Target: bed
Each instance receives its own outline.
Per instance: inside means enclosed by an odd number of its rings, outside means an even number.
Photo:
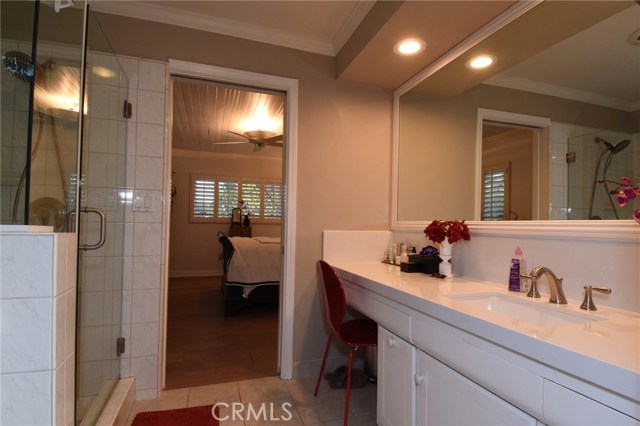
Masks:
[[[266,237],[227,237],[224,233],[220,232],[217,237],[223,248],[223,270],[222,291],[225,317],[233,316],[244,307],[267,303],[277,303],[279,299],[279,293],[281,270],[281,243],[280,238]]]

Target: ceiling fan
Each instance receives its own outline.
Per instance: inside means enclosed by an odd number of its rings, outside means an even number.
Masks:
[[[254,144],[254,151],[262,150],[266,146],[282,147],[283,143],[283,134],[277,135],[274,132],[261,130],[255,130],[253,131],[248,131],[243,133],[239,133],[232,131],[228,131],[228,132],[246,139],[246,142],[235,141],[233,142],[218,142],[213,144],[237,144],[250,143]]]

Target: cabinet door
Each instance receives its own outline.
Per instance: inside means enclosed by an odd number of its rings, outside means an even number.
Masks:
[[[473,382],[449,367],[423,352],[418,350],[415,383],[417,387],[417,424],[433,426],[440,425],[536,425],[536,419],[532,417]]]
[[[378,327],[378,376],[377,399],[377,421],[379,426],[415,426],[415,386],[413,382],[415,363],[415,348],[407,342],[382,327]]]

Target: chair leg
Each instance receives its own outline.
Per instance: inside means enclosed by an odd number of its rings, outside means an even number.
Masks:
[[[325,366],[326,361],[332,338],[332,334],[329,334],[327,341],[326,347],[324,353],[323,359],[321,364],[321,368],[318,377],[317,382],[315,387],[314,396],[318,396],[317,395],[323,374],[323,373]]]
[[[358,347],[350,346],[350,350],[348,356],[348,365],[347,380],[345,401],[344,422],[344,426],[348,426],[349,404],[350,398],[351,378],[352,370],[353,354]]]

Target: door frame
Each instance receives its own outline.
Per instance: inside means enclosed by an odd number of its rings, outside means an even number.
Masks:
[[[286,96],[285,130],[284,163],[284,225],[282,231],[283,253],[283,261],[279,311],[278,365],[281,379],[291,379],[293,371],[293,342],[295,250],[297,161],[298,88],[298,80],[294,79],[177,60],[169,58],[168,79],[174,76],[193,78],[254,87],[284,92]],[[168,260],[169,246],[169,219],[168,209],[169,203],[164,203],[165,210],[163,228],[164,241],[163,260],[163,288],[161,362],[160,369],[161,381],[161,389],[165,388],[166,362],[167,312],[169,264]],[[171,146],[172,110],[173,101],[171,84],[166,99],[167,117],[164,188],[165,200],[170,191]]]

